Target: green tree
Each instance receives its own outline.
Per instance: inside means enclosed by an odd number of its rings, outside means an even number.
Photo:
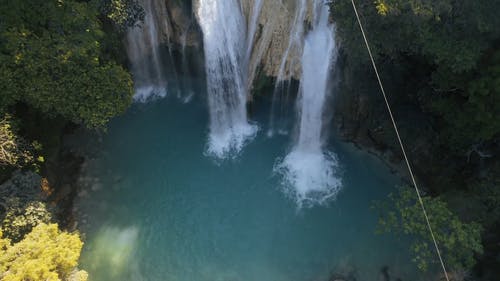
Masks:
[[[0,280],[5,281],[19,281],[30,280],[35,281],[56,280],[78,280],[83,281],[87,280],[87,273],[76,269],[81,249],[83,245],[78,234],[71,233],[60,231],[57,224],[46,224],[42,223],[35,227],[24,239],[17,243],[11,244],[9,240],[2,237],[2,233],[0,230]]]
[[[1,225],[4,236],[13,242],[16,243],[22,240],[26,234],[30,233],[33,228],[42,223],[51,223],[52,215],[47,209],[46,204],[40,201],[33,201],[23,204],[19,198],[12,198],[7,202],[8,208]]]
[[[118,30],[124,32],[127,28],[136,24],[144,19],[145,14],[144,10],[136,0],[99,0],[99,9],[115,26]]]
[[[102,29],[97,6],[94,1],[58,0],[39,1],[33,0],[0,0],[0,111],[17,102],[23,102],[48,115],[60,115],[77,123],[82,123],[89,127],[102,127],[114,116],[124,111],[131,102],[132,92],[132,82],[130,74],[121,66],[105,56],[102,43],[105,35]]]
[[[500,112],[500,86],[498,82],[498,45],[500,37],[500,18],[496,14],[500,6],[500,0],[484,1],[467,0],[461,1],[441,0],[359,0],[356,3],[376,60],[380,63],[387,62],[386,67],[404,65],[410,74],[404,83],[416,83],[417,89],[392,93],[396,95],[407,96],[414,95],[422,111],[431,113],[444,133],[440,139],[444,147],[448,147],[453,152],[463,155],[472,146],[482,142],[490,142],[500,135],[500,124],[497,117]],[[341,44],[346,49],[347,65],[367,65],[368,57],[350,1],[332,0],[331,5],[332,16],[336,22]],[[388,77],[386,85],[390,82]]]
[[[389,56],[394,59],[401,55],[417,55],[433,64],[443,66],[453,73],[458,73],[473,69],[477,64],[484,51],[492,47],[492,41],[497,39],[500,34],[500,20],[494,12],[500,7],[500,0],[484,1],[467,0],[463,1],[439,0],[358,0],[356,2],[370,41],[374,48],[376,56]],[[359,55],[366,57],[366,51],[364,47],[350,1],[332,0],[331,5],[333,17],[336,21],[341,40]]]
[[[24,138],[18,134],[18,124],[11,115],[7,114],[2,118],[0,120],[0,168],[12,167],[19,168],[30,166],[36,170],[39,168],[38,164],[44,161],[42,156],[36,157],[42,146],[36,141],[30,143]]]
[[[459,217],[450,210],[445,202],[438,197],[432,198],[424,195],[423,200],[435,236],[448,270],[455,271],[470,270],[475,263],[474,256],[483,252],[481,241],[481,235],[482,227],[478,224],[474,222],[465,223]],[[379,221],[379,232],[393,232],[412,236],[411,251],[419,269],[425,271],[432,265],[437,265],[438,261],[433,242],[415,192],[410,187],[404,187],[400,189],[398,194],[390,194],[390,199],[391,205],[389,206],[385,203],[377,202],[376,207],[382,212]]]
[[[29,146],[25,140],[16,134],[15,129],[13,125],[11,115],[5,115],[0,121],[0,166],[14,166],[18,167],[23,165],[25,163],[31,161],[33,157],[30,152]]]
[[[446,125],[446,130],[445,132],[453,146],[459,148],[464,144],[477,144],[494,139],[500,134],[500,123],[498,119],[500,115],[500,51],[498,51],[488,56],[488,62],[482,66],[479,70],[463,83],[462,88],[456,93],[442,93],[433,99],[431,106],[433,111],[441,115]],[[461,147],[467,149],[468,147]]]

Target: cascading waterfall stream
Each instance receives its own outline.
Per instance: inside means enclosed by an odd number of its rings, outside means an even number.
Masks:
[[[130,28],[127,33],[126,47],[128,56],[132,66],[132,72],[134,76],[135,90],[134,100],[139,101],[145,101],[153,97],[165,97],[167,82],[165,78],[160,51],[161,36],[162,32],[168,33],[168,28],[160,25],[159,23],[165,20],[163,14],[166,10],[164,2],[151,0],[142,0],[140,3],[145,12],[144,22],[137,26]]]
[[[252,138],[256,133],[257,127],[248,123],[246,110],[247,90],[246,80],[244,76],[246,68],[245,54],[246,48],[246,28],[244,18],[239,1],[233,0],[200,0],[196,11],[198,20],[203,32],[205,62],[210,120],[210,129],[207,152],[218,158],[224,158],[238,153],[248,139]]]
[[[82,252],[81,264],[95,281],[170,280],[231,280],[288,281],[348,279],[353,276],[360,281],[373,280],[382,277],[392,280],[430,280],[405,264],[410,243],[391,236],[372,234],[378,217],[365,206],[386,197],[401,180],[373,155],[358,152],[354,146],[333,139],[327,145],[326,118],[332,92],[331,82],[337,57],[337,46],[326,0],[197,0],[192,1],[138,0],[145,11],[145,21],[128,31],[126,45],[134,76],[137,102],[165,96],[168,82],[168,98],[138,105],[109,124],[108,133],[96,142],[95,134],[80,129],[66,141],[79,154],[88,156],[77,183],[79,190],[72,211],[86,237],[86,245]],[[269,76],[276,78],[272,117],[260,105],[269,106],[266,98],[257,97],[251,123],[245,105],[251,100],[250,89],[267,96]],[[296,123],[290,150],[284,151],[290,143],[289,137],[257,135],[258,128],[253,122],[268,123],[278,135],[289,135],[292,122]],[[204,53],[206,85],[200,75],[202,45]],[[320,207],[335,199],[342,186],[342,195],[332,208]],[[177,83],[181,92],[177,100],[174,92]],[[337,158],[342,160],[342,175]],[[178,72],[180,81],[174,83]],[[237,161],[226,160],[238,156]],[[245,146],[254,137],[253,144]]]
[[[325,203],[331,198],[335,197],[341,187],[341,181],[337,174],[337,161],[334,154],[324,150],[322,143],[322,131],[324,106],[328,93],[328,83],[331,67],[335,63],[337,53],[333,28],[328,19],[329,14],[323,0],[314,0],[312,29],[305,38],[302,59],[302,74],[300,82],[300,94],[297,104],[299,108],[300,117],[299,136],[290,153],[276,166],[276,170],[283,176],[287,193],[295,198],[299,206]]]
[[[264,0],[255,0],[253,4],[253,7],[251,15],[251,19],[249,25],[249,29],[247,41],[247,46],[245,60],[248,65],[250,59],[254,44],[255,33],[256,33],[258,21],[261,12],[262,6]]]
[[[192,20],[190,20],[188,25],[185,28],[180,38],[181,48],[181,70],[184,76],[185,75],[189,75],[189,69],[187,57],[186,52],[186,44],[188,33],[192,26]],[[183,103],[187,103],[191,101],[194,95],[194,91],[189,84],[185,79],[182,79],[182,83],[179,83],[182,85],[182,89],[185,93],[182,99]]]
[[[334,197],[340,186],[340,181],[336,176],[336,160],[333,154],[323,149],[322,134],[324,105],[327,98],[329,73],[336,58],[336,49],[333,26],[329,22],[329,14],[324,0],[290,0],[287,12],[295,15],[290,21],[291,26],[285,37],[273,37],[272,29],[267,30],[263,23],[271,15],[262,7],[275,7],[265,0],[252,0],[248,2],[237,0],[198,0],[194,6],[196,17],[203,34],[209,115],[210,119],[207,154],[221,159],[237,155],[248,140],[256,136],[257,126],[249,123],[247,116],[246,105],[256,60],[260,61],[270,44],[282,43],[282,52],[276,58],[277,65],[277,83],[273,97],[273,110],[276,102],[282,108],[288,108],[283,96],[290,85],[282,82],[301,73],[297,106],[299,110],[299,134],[292,150],[276,168],[284,177],[288,193],[294,195],[299,205],[325,201],[329,198]],[[132,28],[128,34],[128,49],[134,70],[136,86],[136,100],[146,100],[153,96],[164,96],[166,84],[159,47],[166,38],[168,46],[171,35],[170,21],[164,1],[142,0],[146,15],[142,28]],[[189,24],[185,25],[181,32],[180,41],[183,69],[187,69],[185,49]],[[276,112],[271,112],[270,133],[274,129],[273,124]],[[187,94],[184,101],[189,101],[191,94]]]
[[[283,116],[283,112],[286,106],[286,100],[290,91],[290,82],[284,77],[288,77],[297,63],[293,58],[290,58],[290,52],[300,50],[303,46],[304,22],[306,17],[307,7],[307,0],[296,0],[296,11],[287,47],[282,56],[276,80],[276,84],[273,93],[269,124],[269,128],[267,134],[270,138],[274,135],[274,131],[277,129],[279,133],[284,133],[283,129],[275,127],[282,127],[275,123],[282,122]],[[277,113],[276,104],[281,104]]]

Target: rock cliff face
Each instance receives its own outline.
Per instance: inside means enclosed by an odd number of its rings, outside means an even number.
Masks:
[[[145,33],[147,33],[147,37],[153,37],[157,38],[158,42],[168,45],[179,45],[171,47],[177,48],[183,46],[200,47],[202,41],[201,32],[198,27],[191,9],[191,5],[190,1],[147,0],[139,0],[139,4],[144,8],[146,14],[146,18],[152,18],[152,22],[143,22],[139,24],[139,28]],[[153,29],[151,25],[155,25]]]
[[[308,1],[280,0],[262,0],[262,8],[258,20],[258,27],[255,34],[249,67],[249,81],[252,82],[255,78],[256,72],[260,69],[267,76],[277,77],[281,80],[286,80],[290,78],[298,78],[300,75],[300,56],[302,52],[302,42],[303,32],[306,16],[306,11],[300,11],[301,8],[311,11],[305,7],[299,7],[301,2],[306,3]],[[251,17],[251,12],[257,0],[248,0],[243,1],[244,9],[247,19]]]
[[[249,46],[247,52],[248,58],[248,85],[252,86],[253,82],[259,71],[262,71],[264,75],[269,76],[276,77],[280,80],[287,80],[291,78],[298,78],[300,75],[300,56],[302,52],[302,46],[303,38],[308,28],[312,13],[312,1],[302,0],[243,0],[240,2],[242,10],[247,22],[247,42]],[[200,0],[194,0],[194,8],[195,10]]]
[[[300,57],[302,52],[303,39],[309,29],[312,16],[312,1],[304,0],[240,0],[241,8],[246,21],[246,36],[247,40],[246,61],[249,89],[256,78],[261,76],[274,77],[278,80],[297,79],[301,73]],[[392,127],[375,81],[355,81],[360,77],[370,77],[371,69],[368,65],[365,69],[352,71],[351,67],[341,60],[338,67],[341,84],[335,97],[334,108],[334,124],[342,137],[378,154],[388,162],[395,163],[393,167],[400,170],[402,174],[406,173]],[[161,44],[167,45],[172,52],[184,53],[188,49],[187,59],[192,64],[202,64],[203,58],[203,36],[196,17],[196,11],[201,0],[183,1],[149,0],[140,0],[145,4],[149,3],[153,7],[157,36]],[[441,184],[451,184],[448,179],[439,179],[433,166],[425,163],[438,163],[435,152],[431,150],[435,142],[430,124],[421,113],[414,111],[410,105],[405,105],[405,100],[395,104],[396,113],[403,120],[419,120],[412,123],[403,123],[399,124],[410,151],[416,169],[423,179],[431,178]],[[450,167],[450,169],[461,169],[458,167]],[[414,116],[407,119],[409,114]]]
[[[274,77],[278,80],[299,79],[301,72],[300,58],[302,51],[303,40],[309,29],[312,16],[312,1],[304,0],[240,0],[241,10],[246,21],[246,30],[241,30],[246,34],[247,48],[245,53],[247,80],[250,90],[256,77]],[[358,77],[370,77],[371,68],[353,71],[345,60],[338,65],[341,84],[335,97],[334,108],[335,115],[334,124],[343,138],[375,152],[389,162],[398,163],[394,167],[401,167],[401,172],[405,173],[398,145],[384,105],[381,99],[375,80],[358,82]],[[152,34],[146,34],[147,38],[155,35],[159,43],[168,46],[171,52],[182,53],[191,64],[200,64],[198,68],[203,69],[203,35],[196,16],[196,12],[202,0],[182,1],[150,0],[141,0],[141,4],[149,5],[155,27]],[[418,162],[426,163],[433,155],[429,148],[433,146],[433,139],[425,136],[433,136],[432,130],[421,116],[413,116],[418,122],[411,124],[400,123],[403,132],[409,140],[408,145],[412,147],[410,152]],[[433,174],[432,167],[417,164],[415,168],[426,167],[421,169],[421,175]],[[400,115],[413,114],[411,108],[397,105],[396,109],[401,109]],[[149,29],[146,25],[141,28]]]
[[[312,1],[302,0],[242,0],[240,4],[247,23],[246,28],[247,40],[248,48],[247,52],[248,78],[248,84],[251,88],[252,83],[260,72],[266,76],[276,77],[280,80],[286,80],[292,78],[298,78],[300,74],[300,56],[302,52],[302,46],[303,38],[309,28],[312,11]],[[147,37],[157,37],[159,43],[167,45],[171,51],[180,51],[186,48],[193,48],[200,52],[203,44],[201,30],[196,20],[195,13],[200,0],[184,1],[149,0],[140,0],[141,5],[151,7],[156,28],[152,29],[153,34],[148,34]],[[143,30],[148,30],[147,23],[143,23]]]
[[[372,69],[370,64],[358,69],[348,63],[344,53],[342,61],[338,66],[340,78],[340,89],[335,97],[333,122],[341,138],[350,141],[367,150],[377,155],[388,163],[405,178],[409,176],[396,135]],[[431,116],[421,111],[409,94],[399,94],[405,91],[401,83],[406,83],[404,77],[400,77],[391,71],[390,61],[387,65],[381,64],[378,68],[387,70],[382,75],[382,81],[388,81],[384,85],[407,153],[420,186],[432,192],[439,192],[447,186],[463,186],[467,175],[464,171],[469,170],[473,163],[461,158],[444,153],[438,138],[439,134],[436,130]]]
[[[192,9],[192,4],[188,1],[171,1],[159,0],[165,2],[166,14],[166,25],[168,25],[168,33],[164,35],[168,42],[177,44],[181,47],[186,47],[186,46],[199,48],[202,43],[202,38],[201,31],[197,24]]]

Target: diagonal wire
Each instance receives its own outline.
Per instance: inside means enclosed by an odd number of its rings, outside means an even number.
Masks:
[[[429,218],[422,199],[420,191],[418,187],[410,164],[395,120],[390,106],[376,65],[363,27],[355,4],[354,0],[351,0],[352,5],[367,48],[370,58],[373,67],[388,111],[401,149],[408,169],[422,210],[426,221],[427,226],[431,235],[435,248],[438,257],[446,280],[450,281],[441,253],[432,228],[430,223]]]

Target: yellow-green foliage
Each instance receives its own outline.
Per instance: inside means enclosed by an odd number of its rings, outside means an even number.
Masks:
[[[140,4],[135,0],[100,0],[100,11],[121,31],[125,31],[128,27],[132,26],[138,22],[143,20],[144,16],[145,16],[144,11]]]
[[[16,134],[13,124],[12,119],[10,115],[5,115],[0,121],[0,166],[13,166],[20,167],[34,160],[29,146],[25,140]]]
[[[4,238],[0,238],[0,281],[43,281],[74,280],[85,281],[88,275],[84,272],[75,271],[83,244],[78,234],[60,231],[57,224],[46,224],[42,223],[37,226],[20,242],[11,245],[9,240]]]
[[[111,10],[109,14],[107,16],[114,22],[115,22],[120,25],[124,24],[127,18],[126,3],[120,0],[111,0],[110,3]]]
[[[380,15],[385,16],[388,14],[389,10],[388,6],[387,5],[384,1],[380,0],[376,0],[378,1],[375,1],[376,7],[377,10]]]
[[[29,142],[24,137],[19,134],[19,120],[8,114],[4,114],[3,117],[0,108],[0,169],[19,168],[29,168],[38,172],[41,164],[45,161],[42,155],[37,155],[41,152],[42,148],[41,144],[37,141]]]
[[[17,162],[17,152],[16,154],[17,147],[14,133],[12,132],[11,125],[8,119],[4,118],[5,119],[0,120],[0,165],[15,165]]]
[[[51,214],[47,209],[45,203],[38,201],[33,201],[23,204],[22,204],[18,198],[14,198],[6,202],[9,206],[0,227],[3,229],[4,236],[15,242],[19,241],[37,225],[41,223],[49,223],[51,219]]]

